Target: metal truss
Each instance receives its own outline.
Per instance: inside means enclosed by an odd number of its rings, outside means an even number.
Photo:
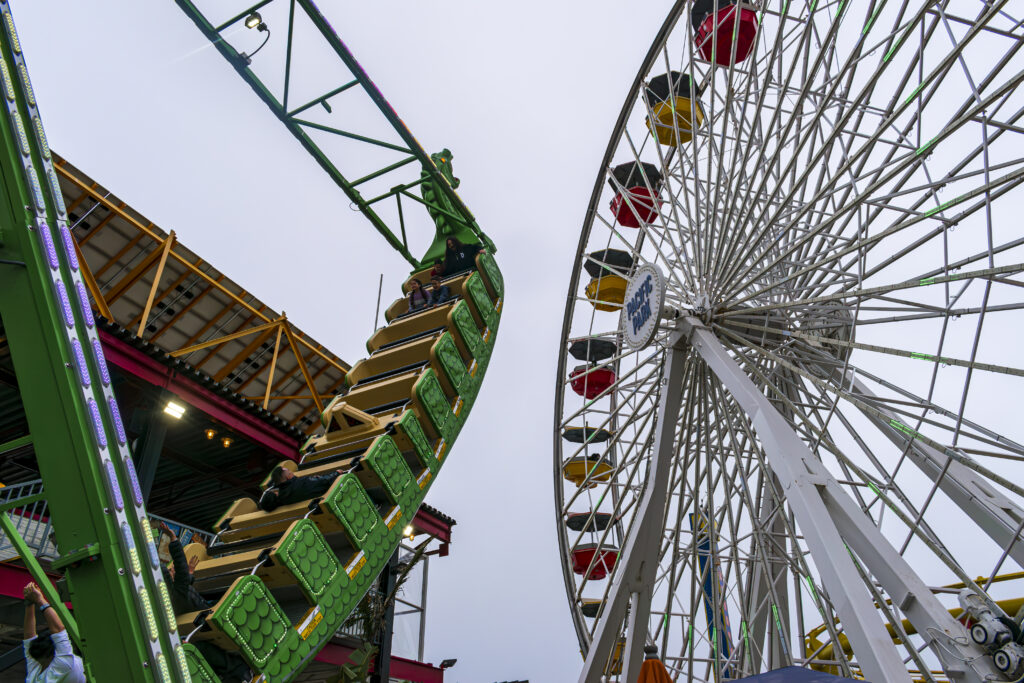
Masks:
[[[422,204],[475,234],[493,253],[494,247],[455,192],[452,185],[421,146],[311,0],[263,0],[247,6],[236,3],[236,11],[216,10],[226,18],[213,22],[190,0],[175,1],[352,202],[352,206],[362,212],[380,234],[415,268],[422,264],[410,253],[402,200]],[[261,33],[281,32],[287,37],[283,51],[249,55],[237,46],[253,41],[252,33],[238,31],[253,12],[260,12]],[[429,181],[443,193],[447,206],[432,202],[410,191]],[[347,117],[342,125],[331,116],[335,108],[361,111],[369,106],[376,110],[376,116]],[[318,62],[315,66],[297,67],[302,53],[335,55],[336,64]],[[364,148],[357,154],[345,153],[338,140]],[[379,159],[377,163],[360,169],[355,159]],[[268,83],[283,74],[283,85],[278,88]],[[393,210],[380,211],[386,200],[393,200]],[[267,64],[277,56],[283,63]]]

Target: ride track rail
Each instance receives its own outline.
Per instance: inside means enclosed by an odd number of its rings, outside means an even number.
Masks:
[[[8,5],[1,0],[0,71],[7,114],[0,122],[5,149],[0,164],[7,200],[0,228],[0,309],[18,376],[34,379],[20,386],[60,548],[69,549],[53,565],[67,568],[76,618],[61,610],[70,634],[78,638],[90,677],[106,681],[219,681],[195,643],[205,641],[242,655],[261,681],[284,683],[293,680],[334,635],[400,545],[403,521],[412,519],[468,417],[490,360],[503,305],[504,285],[490,242],[453,190],[450,152],[427,155],[310,1],[291,0],[291,17],[299,6],[354,77],[343,87],[333,88],[300,109],[319,105],[330,112],[329,99],[358,84],[402,141],[398,145],[334,128],[331,133],[404,155],[350,182],[287,109],[287,96],[280,106],[243,60],[188,1],[179,3],[370,221],[415,268],[422,263],[409,253],[402,196],[426,205],[436,235],[427,256],[443,252],[445,238],[455,236],[478,251],[473,268],[447,277],[451,300],[406,316],[404,294],[388,308],[385,325],[366,342],[371,355],[350,369],[347,388],[322,411],[323,434],[310,438],[293,461],[282,463],[300,476],[344,469],[321,497],[264,512],[250,499],[237,500],[216,525],[217,536],[209,548],[191,544],[185,552],[199,557],[194,584],[208,596],[219,596],[212,608],[184,616],[173,612],[75,251],[59,186]],[[356,187],[384,179],[418,161],[420,176],[365,201]],[[402,240],[373,205],[394,197]],[[227,27],[272,2],[267,0],[236,16]],[[63,608],[48,584],[41,586],[52,604]],[[419,185],[422,198],[408,192]]]
[[[250,499],[237,500],[215,526],[217,541],[208,549],[188,548],[201,556],[194,577],[200,590],[226,589],[213,609],[179,618],[181,628],[194,624],[196,639],[211,639],[226,649],[237,649],[266,681],[291,681],[339,629],[398,548],[405,520],[411,520],[447,456],[473,405],[490,359],[503,305],[504,282],[492,255],[495,248],[453,189],[459,184],[451,172],[451,153],[427,154],[316,7],[310,0],[262,0],[215,25],[189,0],[175,1],[391,246],[418,270],[443,254],[446,238],[454,237],[483,251],[475,257],[477,268],[446,278],[453,299],[423,311],[405,314],[407,280],[398,299],[385,312],[388,325],[376,331],[366,343],[371,356],[354,365],[346,376],[346,390],[327,405],[320,416],[325,432],[304,443],[297,467],[285,462],[299,477],[345,469],[323,497],[264,512]],[[278,97],[250,67],[253,58],[234,48],[225,33],[242,22],[259,33],[270,33],[260,14],[288,5],[283,89]],[[288,106],[298,75],[292,65],[300,32],[305,39],[321,38],[350,77],[324,85],[300,107]],[[333,114],[332,102],[361,95],[370,101],[398,139],[390,142],[371,123],[358,133],[328,119],[314,120],[314,110]],[[402,198],[425,205],[436,235],[424,258],[418,260],[409,252],[407,217]],[[351,155],[340,155],[332,144],[339,137],[384,161],[356,170]],[[188,645],[190,672],[203,681],[217,680],[196,649]],[[395,199],[390,215],[378,209],[387,199]],[[419,166],[418,176],[407,177],[412,166]],[[310,22],[304,29],[295,27],[303,17]],[[368,199],[362,191],[378,187]],[[409,192],[419,186],[422,197]]]

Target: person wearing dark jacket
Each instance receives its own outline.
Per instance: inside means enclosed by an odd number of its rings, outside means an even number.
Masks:
[[[328,491],[336,478],[344,472],[340,469],[333,472],[313,476],[297,477],[291,470],[278,465],[271,473],[271,486],[264,493],[259,502],[259,507],[265,511],[272,511],[280,506],[320,497]]]
[[[476,245],[464,245],[457,238],[449,237],[446,241],[445,255],[443,265],[443,275],[448,276],[475,268],[475,259],[478,253],[483,253],[483,248]]]
[[[177,536],[164,522],[159,522],[161,532],[168,534],[171,540],[168,547],[172,560],[171,566],[164,568],[164,576],[171,588],[170,595],[172,606],[177,615],[209,609],[214,604],[204,598],[194,586],[193,571],[198,558],[190,562],[187,558]],[[252,675],[250,669],[241,656],[236,653],[226,651],[207,641],[198,640],[193,643],[213,670],[224,683],[250,682]]]
[[[431,288],[430,293],[432,305],[438,305],[444,303],[452,298],[452,295],[449,287],[442,284],[439,277],[436,276],[431,278]]]

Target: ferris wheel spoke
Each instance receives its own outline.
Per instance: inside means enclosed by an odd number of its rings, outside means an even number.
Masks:
[[[899,222],[884,231],[866,238],[837,252],[829,261],[856,251],[858,256],[876,246],[883,239],[899,231],[925,220],[938,216],[935,220],[941,220],[947,225],[959,223],[989,203],[993,196],[997,197],[1013,189],[1020,184],[1023,169],[1018,169],[966,192],[923,213],[918,212],[914,215]],[[985,196],[984,200],[975,204],[963,212],[950,218],[943,217],[942,213],[948,209],[979,196]],[[1020,161],[1016,160],[1005,165],[1020,165]],[[860,194],[864,196],[870,193],[874,186]],[[805,268],[795,274],[800,275],[810,271]],[[890,172],[887,177],[874,182],[880,182],[892,176],[894,172]],[[873,274],[885,266],[879,266],[869,274]],[[891,259],[883,265],[888,265],[895,259]],[[828,222],[834,222],[837,218],[831,218]],[[1017,79],[1024,78],[1024,72]],[[904,256],[905,252],[896,257]]]
[[[913,448],[919,444],[930,447],[943,463],[948,459],[952,459],[1017,495],[1024,495],[1024,488],[960,453],[957,449],[942,444],[903,423],[893,415],[878,407],[873,399],[877,398],[862,385],[858,384],[858,392],[852,392],[825,380],[768,350],[759,348],[760,353],[770,356],[778,363],[794,371],[823,390],[837,393],[844,399],[872,417],[880,420],[885,426],[882,431],[893,440]],[[852,382],[857,382],[856,378],[850,377]]]
[[[922,533],[931,538],[933,543],[941,546],[941,543],[936,539],[938,538],[926,523],[921,522],[919,518],[923,516],[923,511],[917,511],[907,498],[901,494],[901,489],[895,484],[895,477],[899,470],[899,466],[888,469],[876,460],[871,452],[864,443],[863,438],[858,435],[856,431],[845,418],[840,414],[839,416],[841,420],[854,436],[865,452],[875,465],[876,469],[883,474],[884,482],[877,482],[869,478],[864,479],[868,486],[881,498],[882,496],[881,490],[891,490],[895,491],[900,499],[900,502],[908,508],[910,516],[917,515],[919,521],[909,528],[915,529],[920,533]],[[848,467],[854,469],[857,473],[863,477],[861,470],[840,451],[831,444],[825,444],[830,446],[830,449],[837,458],[849,477]],[[950,465],[950,460],[946,458],[937,482],[941,483],[942,479]],[[870,506],[865,504],[863,500],[859,496],[859,492],[854,488],[854,493],[860,502],[866,513]],[[1004,532],[1006,527],[1012,527],[1013,522],[1007,519],[997,520],[1004,526]],[[952,563],[952,559],[946,558],[947,563]],[[904,515],[901,519],[907,519],[908,515]],[[912,447],[914,444],[908,444],[907,447]],[[889,507],[892,507],[892,503],[889,503]]]
[[[984,370],[990,372],[1024,377],[1024,368],[1018,368],[1000,365],[933,355],[924,353],[879,345],[825,338],[821,336],[797,331],[790,331],[736,321],[730,325],[734,327],[740,327],[757,331],[783,335],[793,338],[810,341],[832,347],[861,350],[952,366],[962,367],[972,370]],[[731,330],[727,330],[731,334],[736,334]]]
[[[915,431],[924,425],[956,434],[958,420],[961,427],[968,427],[971,431],[964,434],[974,442],[1001,448],[1003,452],[997,453],[989,452],[988,455],[1014,460],[1021,460],[1024,456],[1024,451],[1020,445],[968,419],[962,418],[962,412],[956,413],[934,403],[929,399],[920,398],[894,387],[888,383],[882,383],[886,387],[892,388],[902,395],[913,397],[909,400],[903,400],[893,397],[885,398],[872,395],[866,402],[879,411],[891,413],[890,420],[904,426],[908,419],[917,422]],[[859,376],[871,378],[871,374],[853,365],[839,370],[851,377]],[[927,412],[933,412],[941,416],[951,418],[952,424],[924,417]],[[806,352],[819,352],[815,347],[805,347]],[[849,394],[838,391],[835,396],[844,398]],[[821,360],[817,358],[811,365]],[[915,411],[922,412],[916,416]],[[817,368],[823,367],[818,363]]]
[[[1012,89],[1024,78],[1024,73],[1018,73],[986,96],[984,100],[975,102],[973,108],[965,104],[943,128],[940,133],[924,144],[913,156],[907,155],[901,163],[895,164],[892,170],[877,179],[873,179],[869,187],[865,192],[874,192],[908,166],[917,165],[922,154],[931,149],[947,138]],[[911,97],[895,107],[892,112],[871,137],[868,143],[864,145],[841,167],[840,171],[868,153],[880,136],[882,131],[886,129],[907,109],[915,98]],[[922,81],[922,85],[947,72],[956,54],[951,53]],[[765,270],[776,265],[776,259],[772,259],[757,273],[747,279],[752,280]],[[977,35],[977,30],[972,30],[960,46],[961,51],[969,43],[969,39]],[[736,274],[736,279],[742,281],[752,266]],[[820,151],[806,168],[811,169],[820,159]],[[846,113],[841,121],[845,122],[854,113],[852,109]],[[757,221],[766,220],[766,225],[770,224],[770,219],[761,214]],[[858,99],[863,98],[872,86],[868,85]],[[839,134],[842,128],[838,127],[829,135],[834,136]],[[800,181],[804,181],[809,170],[805,170],[801,176]],[[765,227],[758,231],[759,239],[763,238]],[[818,190],[818,196],[828,191],[827,187]],[[736,289],[735,285],[732,291],[726,292],[727,296],[733,294]],[[794,190],[790,190],[786,197],[787,201]],[[834,219],[825,224],[821,229],[831,224]],[[798,242],[809,238],[805,234]],[[753,264],[759,262],[755,259],[750,261]],[[839,177],[838,173],[833,177]]]
[[[838,74],[833,78],[828,91],[820,98],[822,102],[811,114],[816,118],[821,117],[826,103],[831,101],[840,84],[842,76],[855,69],[859,61],[856,57],[868,34],[863,33],[851,55]],[[825,143],[830,143],[844,130],[844,126],[867,98],[873,90],[875,81],[867,83],[857,98],[851,102],[847,112],[833,129]],[[806,134],[795,142],[795,149],[785,167],[786,173],[794,171],[798,153],[809,140],[813,139],[816,129],[812,126]],[[768,218],[763,210],[755,218],[753,211],[746,212],[739,222],[740,229],[744,231],[749,222],[766,226],[773,224],[777,217]],[[797,180],[791,184],[791,188],[803,187],[808,173],[821,159],[823,153],[819,150],[805,165],[805,170]],[[753,250],[765,237],[765,227],[750,233],[741,250]],[[792,107],[797,111],[807,97],[810,81],[806,81],[797,102]],[[781,163],[784,145],[778,145],[772,160]],[[884,127],[880,126],[878,131],[869,137],[869,144],[878,139]],[[783,199],[783,204],[792,200],[794,189],[789,189]],[[839,168],[836,178],[856,159],[852,159]],[[758,187],[758,191],[764,191],[765,176]],[[734,279],[735,273],[725,273],[726,278]],[[796,121],[796,117],[791,117],[790,125]],[[870,147],[865,144],[860,153]],[[820,190],[815,201],[823,194]],[[890,119],[892,114],[887,110]],[[839,25],[836,21],[834,28]]]
[[[765,129],[776,132],[776,137],[785,137],[789,130],[779,128],[779,119],[782,112],[781,107],[772,108],[770,121],[762,127],[763,118],[762,114],[769,92],[777,90],[780,98],[791,89],[792,80],[797,73],[798,57],[802,56],[799,50],[794,54],[784,82],[771,80],[773,67],[782,65],[777,61],[779,56],[785,52],[782,43],[785,33],[785,22],[788,17],[785,13],[776,35],[774,48],[766,51],[768,62],[764,68],[765,82],[761,89],[751,118],[757,123],[761,139],[765,138]],[[744,182],[746,195],[739,199],[741,183],[737,182],[729,205],[751,205],[751,193],[759,197],[771,195],[762,186],[755,189],[752,183]],[[767,147],[762,144],[749,147],[757,151],[757,158],[749,166],[755,170],[764,168],[773,169],[784,145],[779,140],[774,157],[766,159],[765,154]],[[793,37],[794,44],[800,45],[813,24],[810,20],[803,22],[803,34]],[[729,244],[733,245],[743,232],[745,225],[741,223],[733,231]],[[806,87],[799,89],[793,89],[801,99],[806,95]],[[746,181],[746,172],[747,164],[742,164],[740,179]],[[730,249],[725,249],[722,253],[728,253]]]
[[[962,273],[952,272],[935,274],[927,273],[923,276],[888,285],[881,285],[855,290],[847,290],[834,293],[804,298],[798,298],[785,302],[779,302],[757,305],[725,311],[720,315],[724,319],[741,317],[753,314],[788,308],[806,308],[821,304],[844,302],[849,300],[858,301],[881,298],[885,294],[902,290],[915,290],[922,287],[955,282],[963,280],[968,282],[1024,272],[1024,262]],[[954,309],[904,300],[903,305],[896,310],[918,310],[928,314],[937,313],[951,316]],[[1015,304],[1004,304],[1004,310],[1011,310]]]

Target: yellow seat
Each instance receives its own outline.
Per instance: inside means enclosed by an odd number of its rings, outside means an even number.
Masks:
[[[652,131],[659,143],[663,145],[673,146],[677,145],[676,136],[676,127],[679,132],[679,143],[686,143],[692,140],[695,119],[697,129],[703,125],[704,115],[699,101],[684,97],[676,97],[672,100],[652,104],[653,125],[650,116],[646,121],[648,129]],[[675,121],[673,125],[673,113]]]
[[[613,468],[609,462],[602,458],[588,458],[584,456],[575,456],[564,463],[562,470],[564,478],[573,483],[578,487],[594,488],[598,482],[605,482],[609,481]]]
[[[232,543],[262,536],[280,533],[296,519],[305,516],[309,511],[308,501],[303,501],[278,507],[271,512],[262,511],[251,498],[243,498],[233,504],[226,515],[220,519],[214,529],[218,532],[218,540],[223,543]]]
[[[448,287],[451,297],[463,296],[464,292],[463,288],[464,284],[471,273],[466,273],[460,276],[452,278],[442,278],[442,284]],[[406,295],[403,298],[397,299],[385,310],[385,320],[390,321],[408,312],[408,299]],[[430,279],[429,269],[415,275],[415,277],[418,277],[423,285],[429,288]],[[403,285],[403,293],[407,295],[409,291],[408,283],[412,278]]]
[[[347,375],[349,386],[355,386],[358,382],[380,374],[397,370],[401,368],[421,362],[429,357],[430,348],[441,334],[440,331],[431,335],[380,351],[356,363],[351,369]]]
[[[378,329],[367,342],[367,348],[372,354],[384,345],[399,341],[446,325],[447,315],[451,307],[450,302],[442,305],[428,308],[414,314],[395,321],[385,327]]]
[[[611,274],[606,274],[590,281],[585,290],[586,297],[595,308],[600,311],[610,312],[619,310],[623,303],[626,289],[628,285],[627,280],[620,276]]]

